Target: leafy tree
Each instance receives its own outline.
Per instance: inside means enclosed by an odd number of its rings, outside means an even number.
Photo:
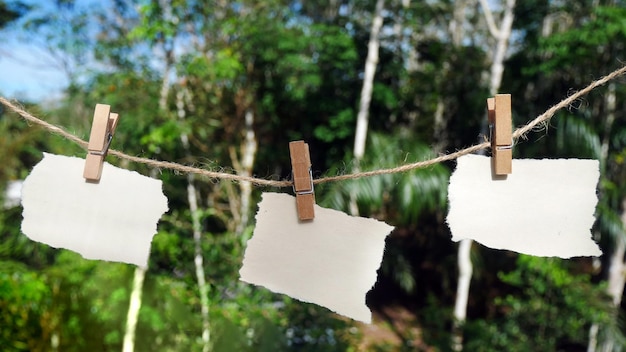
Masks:
[[[471,350],[486,351],[498,351],[504,349],[512,351],[525,351],[530,350],[545,351],[585,349],[587,344],[588,330],[591,323],[608,323],[610,319],[608,297],[603,294],[603,287],[593,284],[588,274],[572,272],[573,263],[554,258],[543,258],[520,255],[517,260],[515,269],[508,272],[501,271],[498,276],[503,283],[509,286],[508,292],[496,298],[492,318],[470,322],[466,328],[466,347]]]
[[[95,102],[109,103],[122,117],[112,146],[132,154],[212,168],[221,167],[264,177],[289,178],[288,140],[304,138],[311,144],[315,176],[350,171],[355,118],[373,1],[308,2],[278,1],[232,3],[179,0],[175,1],[112,1],[108,8],[63,0],[54,4],[49,17],[39,8],[29,19],[26,37],[43,39],[68,63],[75,77],[58,107],[45,107],[46,119],[87,137]],[[369,330],[320,308],[238,282],[238,268],[253,227],[245,221],[242,185],[199,179],[193,180],[200,210],[189,210],[186,178],[164,169],[160,173],[171,211],[163,217],[153,243],[137,330],[137,345],[152,350],[199,350],[203,327],[196,271],[193,217],[197,215],[201,231],[199,240],[209,291],[212,346],[214,350],[338,350],[410,350],[449,347],[455,281],[455,251],[445,224],[447,182],[452,163],[401,174],[385,175],[316,187],[319,204],[345,211],[351,194],[355,194],[359,211],[397,226],[388,242],[378,282],[367,301],[384,322],[371,328],[388,329],[397,339],[391,344],[379,340],[363,348]],[[364,169],[388,167],[433,157],[432,149],[447,151],[474,144],[484,117],[485,73],[490,55],[478,11],[466,6],[465,36],[448,27],[458,19],[461,5],[447,1],[419,2],[389,2],[381,33],[380,60],[373,84],[368,149],[360,166]],[[0,212],[0,320],[0,345],[17,350],[108,350],[121,348],[133,272],[129,265],[85,261],[72,253],[31,242],[19,232],[19,207]],[[470,296],[466,348],[520,350],[532,348],[563,349],[584,346],[587,328],[597,323],[619,332],[615,317],[607,313],[605,286],[587,260],[536,259],[478,248],[473,253],[477,269]],[[562,94],[611,69],[623,51],[623,3],[551,2],[538,0],[517,4],[513,56],[507,63],[502,90],[514,93],[515,124],[521,124],[562,98]],[[578,108],[556,116],[548,137],[517,144],[515,153],[523,157],[600,157],[603,174],[596,232],[601,235],[603,249],[615,254],[610,238],[620,238],[624,175],[623,86],[616,84],[593,94]],[[26,176],[43,151],[84,156],[82,149],[24,124],[5,111],[0,117],[0,160],[5,166],[0,173],[0,184]],[[240,166],[247,136],[244,132],[252,131],[259,147],[251,167]],[[397,306],[415,315],[403,330],[385,308]],[[147,175],[155,171],[108,157],[108,161]],[[261,196],[258,190],[250,192],[251,205]],[[38,116],[45,109],[28,106]]]
[[[30,8],[29,6],[24,3],[20,1],[12,1],[8,2],[3,0],[4,1],[0,1],[0,29],[7,26],[12,22],[15,21],[26,14]]]
[[[597,209],[597,222],[594,233],[604,252],[602,267],[608,279],[608,290],[619,309],[624,285],[623,274],[610,275],[621,271],[624,265],[624,238],[623,201],[626,197],[626,190],[622,185],[625,172],[621,158],[625,145],[622,138],[624,122],[622,112],[625,108],[618,97],[623,96],[625,92],[622,86],[611,83],[569,111],[558,114],[555,137],[528,145],[520,146],[530,154],[541,155],[548,153],[562,157],[575,156],[598,159],[600,163],[601,179],[599,183],[599,203]],[[586,2],[575,5],[565,3],[555,8],[547,7],[542,32],[535,29],[528,32],[529,55],[520,55],[514,60],[525,65],[524,69],[518,70],[513,74],[539,82],[535,87],[515,87],[536,97],[539,105],[549,104],[544,100],[558,100],[554,93],[581,86],[585,78],[609,71],[616,65],[615,58],[624,55],[624,48],[621,44],[626,38],[626,27],[623,21],[624,8],[618,4],[604,4],[597,6]],[[612,340],[619,341],[621,336],[610,337],[612,333],[606,333],[604,339],[605,349],[611,349]],[[535,107],[524,106],[519,109],[522,113],[534,113]],[[556,16],[562,16],[566,21],[555,21]],[[616,332],[609,323],[608,332]]]

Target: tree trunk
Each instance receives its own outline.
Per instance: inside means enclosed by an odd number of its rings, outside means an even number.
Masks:
[[[469,292],[473,269],[470,255],[473,241],[469,239],[464,239],[459,244],[458,255],[457,264],[458,262],[459,275],[457,283],[457,290],[454,311],[454,326],[452,346],[454,351],[463,351],[463,337],[462,328],[466,318],[467,304],[469,296]]]
[[[126,320],[126,324],[123,342],[123,352],[134,352],[136,328],[137,322],[142,303],[142,293],[144,280],[147,269],[148,268],[136,267],[134,272],[133,283]],[[152,169],[149,176],[156,179],[157,173],[157,169]],[[122,163],[123,167],[127,168],[127,160]]]
[[[434,117],[433,132],[434,140],[433,147],[433,151],[438,154],[445,151],[449,143],[448,128],[448,119],[445,114],[445,104],[443,95],[439,94],[437,98],[437,103]],[[454,3],[453,17],[448,27],[452,45],[456,48],[461,46],[465,33],[465,26],[466,10],[468,6],[468,0],[459,0]],[[445,62],[442,72],[442,76],[447,76],[450,71],[450,65]]]
[[[139,313],[142,303],[142,293],[144,278],[145,278],[146,268],[136,267],[134,274],[133,284],[127,316],[125,332],[123,343],[123,352],[133,352],[135,344],[135,332]]]
[[[170,84],[170,75],[175,61],[174,52],[174,44],[168,46],[164,38],[161,38],[160,43],[164,52],[164,69],[160,93],[159,104],[159,109],[165,113],[167,110],[167,97],[169,96]],[[172,11],[171,6],[168,1],[163,0],[159,0],[159,4],[163,10],[163,20],[172,21]]]
[[[194,174],[190,173],[187,176],[187,191],[190,210],[192,218],[192,222],[194,245],[194,261],[197,280],[200,294],[201,306],[203,352],[208,352],[210,349],[210,331],[209,308],[208,293],[209,287],[205,279],[201,242],[202,231],[196,193],[196,189],[194,183]]]
[[[374,77],[379,58],[380,32],[383,22],[382,13],[384,4],[384,0],[377,0],[376,7],[373,19],[368,46],[368,53],[365,65],[364,75],[364,79],[361,92],[359,108],[357,118],[354,149],[354,156],[357,162],[361,160],[364,154],[368,127],[368,115],[372,94]]]
[[[497,94],[500,87],[504,70],[504,61],[512,30],[514,16],[515,0],[507,0],[500,29],[496,28],[491,11],[486,0],[480,0],[490,32],[496,39],[496,49],[494,53],[490,73],[490,83],[489,88],[491,96]],[[470,256],[471,252],[472,240],[464,240],[459,244],[458,253],[458,262],[459,274],[454,314],[454,329],[452,345],[455,351],[461,351],[463,347],[462,327],[466,319],[466,315],[470,284],[473,270]],[[486,136],[486,129],[487,125],[485,122],[482,134]]]
[[[618,319],[617,318],[621,303],[625,281],[626,263],[624,263],[624,256],[626,252],[626,243],[622,237],[616,239],[614,249],[610,259],[610,264],[607,292],[611,296],[614,308],[614,319]],[[615,346],[616,342],[611,333],[605,335],[601,350],[604,352],[612,352]],[[622,214],[622,223],[626,225],[626,210]],[[623,201],[623,206],[626,206],[626,198]]]
[[[466,319],[467,304],[469,296],[469,292],[473,268],[470,255],[471,251],[472,240],[467,239],[461,241],[458,248],[457,259],[458,270],[457,289],[453,317],[452,348],[455,351],[462,351],[463,347],[463,333],[462,329]],[[464,37],[465,15],[467,1],[458,1],[455,5],[453,19],[450,24],[449,28],[453,44],[456,47],[460,46]],[[435,116],[435,125],[434,127],[436,144],[440,153],[445,147],[446,141],[440,138],[440,134],[445,130],[447,122],[443,121],[444,107],[442,97],[438,97],[437,110]]]
[[[515,0],[506,0],[506,6],[501,26],[498,32],[496,48],[494,54],[491,68],[490,83],[490,94],[494,95],[498,93],[501,83],[504,70],[504,61],[508,47],[511,34],[514,16]],[[485,10],[486,12],[490,12],[490,10]]]
[[[251,109],[247,109],[245,113],[245,138],[242,147],[242,152],[241,161],[238,162],[239,166],[238,174],[246,176],[251,176],[252,171],[257,150],[257,143],[253,126],[254,126],[254,114]],[[236,234],[242,234],[249,222],[250,207],[252,190],[252,186],[250,182],[246,181],[240,181],[239,185],[241,193],[240,212],[241,217],[236,229]]]
[[[360,98],[359,108],[357,118],[354,147],[355,169],[355,173],[360,169],[360,162],[364,154],[368,127],[368,115],[372,94],[374,77],[379,58],[380,34],[383,22],[382,12],[384,7],[384,0],[377,0],[375,11],[373,18],[368,46],[368,53],[365,64],[364,77]],[[355,192],[351,192],[350,211],[353,215],[358,215]]]
[[[210,332],[209,303],[208,296],[209,286],[206,281],[203,261],[201,241],[202,241],[202,227],[200,217],[197,195],[197,191],[194,184],[195,176],[193,173],[187,173],[187,196],[192,220],[192,224],[194,244],[194,262],[198,286],[200,294],[202,326],[202,334],[203,352],[208,352],[210,349]],[[183,93],[181,89],[176,95],[176,104],[178,112],[178,118],[183,119],[187,116],[184,107]],[[187,134],[181,134],[181,141],[188,157],[189,157],[189,139]]]
[[[434,138],[433,147],[433,152],[437,154],[444,152],[449,142],[448,129],[447,125],[448,121],[445,115],[445,107],[444,98],[440,93],[437,98],[437,103],[433,121],[433,134]]]
[[[170,84],[170,79],[169,77],[171,73],[171,68],[174,62],[173,53],[171,50],[165,49],[165,61],[166,59],[163,75],[163,79],[161,85],[159,101],[159,109],[164,112],[168,111],[167,110],[167,98],[169,94]]]
[[[410,0],[400,0],[401,11],[400,15],[396,15],[397,18],[394,25],[393,30],[396,42],[394,46],[396,51],[400,54],[404,66],[408,72],[414,71],[415,65],[409,61],[417,57],[415,47],[409,41],[410,36],[405,35],[406,31],[406,13],[410,6]]]
[[[608,281],[607,292],[612,299],[613,305],[615,310],[613,319],[618,319],[624,288],[626,281],[626,263],[624,259],[626,252],[626,242],[623,236],[618,236],[614,241],[614,247],[610,258],[608,272]],[[601,157],[605,164],[608,160],[608,155],[611,131],[616,115],[616,88],[614,83],[608,84],[607,94],[605,98],[605,103],[607,107],[607,113],[605,117],[605,122],[601,150]],[[617,344],[613,335],[609,333],[604,335],[601,351],[606,352],[611,352]],[[621,221],[624,228],[626,228],[626,197],[622,201],[622,208]],[[591,340],[588,349],[591,348]]]
[[[449,31],[452,39],[452,43],[455,47],[459,47],[462,43],[465,33],[464,27],[465,25],[466,9],[468,4],[468,0],[459,0],[455,2],[454,9],[453,18],[450,22],[449,27]]]
[[[587,352],[594,352],[596,351],[597,343],[597,338],[598,334],[599,326],[597,323],[593,323],[590,328],[589,333],[589,340],[587,350]]]

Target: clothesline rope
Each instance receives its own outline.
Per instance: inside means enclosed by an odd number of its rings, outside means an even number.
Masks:
[[[193,167],[167,161],[162,161],[129,155],[113,149],[109,149],[108,153],[122,159],[137,163],[141,163],[156,168],[174,170],[178,172],[198,174],[215,179],[222,179],[243,182],[248,182],[260,186],[283,187],[292,187],[292,181],[277,181],[223,172],[219,172]],[[488,141],[431,159],[403,165],[396,167],[319,178],[313,180],[314,184],[347,180],[386,174],[400,173],[430,166],[441,162],[453,160],[465,155],[490,147],[490,143]],[[598,87],[626,73],[626,65],[599,79],[592,82],[585,88],[578,91],[556,104],[527,124],[516,129],[512,134],[514,142],[523,137],[538,125],[546,122],[552,118],[557,111],[569,106],[574,102]],[[19,106],[0,96],[0,103],[30,122],[36,124],[77,144],[86,149],[88,145],[87,142],[59,127],[42,120],[31,114]]]

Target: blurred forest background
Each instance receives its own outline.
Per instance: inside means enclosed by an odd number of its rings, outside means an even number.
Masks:
[[[487,134],[485,100],[497,92],[513,94],[514,125],[523,125],[575,90],[623,65],[626,58],[626,2],[619,0],[568,1],[544,0],[428,0],[208,1],[192,0],[22,1],[0,0],[0,50],[9,37],[39,47],[31,59],[63,71],[69,83],[60,98],[20,102],[30,111],[87,139],[96,102],[108,104],[122,116],[111,147],[129,154],[266,178],[287,179],[290,173],[288,141],[302,139],[310,143],[314,177],[400,165],[473,145]],[[534,351],[621,351],[625,345],[622,300],[625,276],[626,131],[626,79],[621,78],[593,91],[516,145],[514,155],[521,158],[591,158],[600,160],[601,176],[593,237],[605,252],[601,258],[539,258],[486,248],[470,241],[453,243],[445,221],[447,184],[454,162],[411,172],[322,185],[316,187],[318,205],[379,219],[397,227],[387,240],[379,278],[366,300],[374,313],[374,324],[364,325],[301,302],[237,281],[243,253],[254,227],[254,215],[261,191],[287,191],[154,170],[108,157],[108,162],[163,180],[171,210],[160,220],[147,271],[123,264],[85,260],[74,253],[33,242],[20,233],[21,209],[4,190],[19,184],[46,152],[83,157],[86,152],[72,143],[24,122],[19,116],[0,108],[0,190],[5,194],[0,217],[0,346],[3,351]]]

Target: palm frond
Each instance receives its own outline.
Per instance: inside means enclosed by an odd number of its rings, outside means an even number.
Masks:
[[[557,139],[557,151],[561,153],[565,152],[580,157],[586,157],[590,158],[601,159],[602,153],[602,145],[600,137],[596,130],[585,120],[579,117],[572,115],[568,115],[558,120],[559,132]]]

